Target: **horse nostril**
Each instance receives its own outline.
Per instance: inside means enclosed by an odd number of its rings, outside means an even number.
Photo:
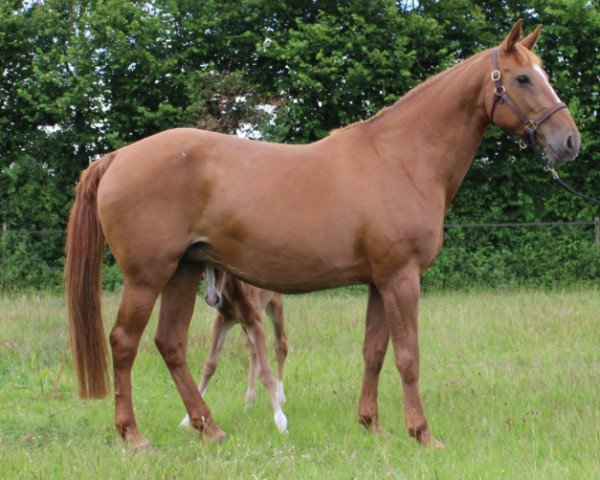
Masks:
[[[572,152],[574,149],[574,145],[573,136],[571,135],[569,135],[566,140],[566,147],[569,152]]]

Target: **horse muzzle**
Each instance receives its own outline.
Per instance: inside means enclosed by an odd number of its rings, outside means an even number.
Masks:
[[[545,143],[545,147],[548,158],[552,164],[568,162],[575,159],[579,152],[581,144],[581,137],[579,133],[576,129],[568,129],[563,131],[550,133],[544,136]]]

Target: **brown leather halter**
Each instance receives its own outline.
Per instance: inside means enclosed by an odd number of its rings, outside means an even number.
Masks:
[[[520,142],[520,147],[525,148],[530,145],[535,145],[535,133],[538,127],[555,113],[563,108],[568,108],[563,102],[558,102],[548,109],[537,119],[531,119],[523,112],[521,108],[516,105],[508,95],[505,88],[502,83],[501,74],[498,64],[498,48],[492,49],[492,66],[491,79],[495,82],[494,101],[490,117],[492,124],[495,109],[498,103],[505,103],[525,125],[525,131],[523,137]]]

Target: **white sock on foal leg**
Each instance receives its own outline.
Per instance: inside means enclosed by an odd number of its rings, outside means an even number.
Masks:
[[[277,399],[280,405],[286,402],[286,399],[284,391],[284,386],[283,381],[278,379],[277,382]]]

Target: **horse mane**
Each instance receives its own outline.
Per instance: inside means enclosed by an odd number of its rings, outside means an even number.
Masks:
[[[456,72],[456,70],[466,66],[490,50],[489,49],[475,54],[468,58],[430,77],[426,80],[410,90],[392,104],[383,108],[373,115],[364,120],[360,120],[349,125],[332,130],[329,135],[333,135],[347,129],[377,121],[393,110],[403,106],[408,103],[421,93],[440,81],[452,72]],[[517,47],[514,52],[519,64],[524,65],[531,64],[541,66],[542,62],[541,58],[530,50],[517,43]]]

